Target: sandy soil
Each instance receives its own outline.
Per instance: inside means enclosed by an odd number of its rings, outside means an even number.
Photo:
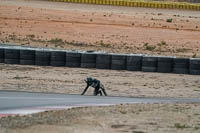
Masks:
[[[54,47],[62,49],[101,50],[109,52],[132,53],[142,53],[168,55],[200,57],[200,13],[195,11],[167,10],[136,8],[132,8],[75,4],[50,2],[38,0],[0,0],[0,42],[14,43],[21,45],[28,45],[40,47]],[[200,129],[200,104],[136,104],[134,105],[121,105],[106,107],[97,107],[79,108],[61,111],[53,111],[41,113],[20,117],[19,116],[2,118],[0,120],[0,133],[63,133],[67,132],[78,133],[114,133],[118,132],[141,133],[199,133]],[[91,76],[100,80],[106,88],[108,95],[114,96],[153,97],[200,97],[200,77],[192,75],[169,74],[155,73],[148,73],[124,71],[104,70],[58,67],[48,67],[30,66],[10,65],[0,64],[0,90],[9,90],[39,92],[51,92],[73,94],[80,94],[85,87],[84,78]],[[86,95],[91,95],[93,90],[90,88]],[[172,19],[172,22],[166,22],[167,19]]]
[[[1,133],[6,133],[6,131],[9,133],[92,133],[131,133],[200,133],[200,108],[199,104],[141,104],[137,104],[133,105],[121,105],[105,107],[101,107],[79,108],[62,111],[54,111],[36,114],[26,116],[22,117],[14,117],[4,118],[0,119],[0,123],[2,127],[0,130]]]
[[[200,15],[198,11],[168,10],[155,9],[135,8],[117,7],[109,6],[87,5],[51,2],[36,0],[38,1],[30,0],[29,1],[23,0],[0,0],[0,42],[15,43],[22,45],[28,45],[40,47],[54,47],[64,49],[102,50],[109,52],[132,53],[143,53],[159,55],[168,55],[200,57]],[[168,19],[172,19],[172,22],[167,22]]]
[[[89,69],[73,68],[63,67],[45,67],[13,65],[8,65],[0,64],[0,90],[13,90],[22,91],[45,92],[51,92],[73,94],[80,94],[86,86],[84,79],[88,76],[94,77],[100,80],[104,85],[109,96],[123,96],[146,97],[200,97],[200,76],[175,74],[149,73],[138,72],[122,71],[107,70]],[[90,88],[87,93],[87,95],[92,95],[93,88]]]

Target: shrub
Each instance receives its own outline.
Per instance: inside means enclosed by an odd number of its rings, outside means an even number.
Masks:
[[[152,51],[157,47],[153,46],[149,46],[148,43],[146,43],[144,44],[145,50]]]
[[[171,23],[172,21],[172,19],[170,18],[166,20],[166,22]]]

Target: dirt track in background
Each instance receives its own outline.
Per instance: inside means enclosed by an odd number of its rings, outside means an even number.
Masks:
[[[109,52],[132,53],[143,53],[159,55],[172,55],[181,56],[200,57],[200,15],[198,11],[190,11],[168,10],[137,8],[115,7],[109,6],[87,5],[51,2],[45,1],[37,1],[29,0],[31,1],[18,0],[12,1],[0,0],[0,42],[11,43],[16,43],[22,45],[28,45],[40,47],[54,47],[62,49],[102,50]]]

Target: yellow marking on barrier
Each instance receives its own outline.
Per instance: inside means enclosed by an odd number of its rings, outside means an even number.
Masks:
[[[105,1],[103,0],[101,0],[101,2],[104,6],[105,5]]]
[[[119,6],[125,6],[125,2],[123,1],[121,1],[121,5]]]
[[[200,6],[196,6],[196,9],[199,10],[200,10]]]
[[[110,3],[108,2],[111,2],[106,0],[105,3],[105,5],[109,5]]]
[[[174,9],[174,4],[173,5],[172,3],[171,8]]]
[[[143,3],[142,2],[138,2],[138,7],[142,7],[143,5]]]
[[[128,3],[128,1],[124,1],[124,6],[128,6],[129,1]]]
[[[118,6],[119,6],[119,1],[115,1],[115,5]]]
[[[161,4],[161,8],[165,9],[165,4],[163,4],[165,3]]]
[[[196,10],[200,11],[200,4],[185,3],[179,2],[170,2],[148,1],[128,0],[50,0],[48,1],[59,2],[63,2],[80,3],[92,4],[107,5],[119,6],[136,7],[140,7],[157,8],[161,8],[180,9],[192,10]]]
[[[151,3],[151,7],[154,8],[156,8],[156,4],[155,3]]]
[[[172,9],[174,7],[170,4],[169,3],[169,8]]]
[[[116,1],[116,5],[119,6],[119,1]]]
[[[125,3],[125,1],[121,1],[122,5],[121,3],[121,6],[126,6]]]
[[[103,0],[103,5],[107,4],[106,3],[106,2],[107,1]]]
[[[104,4],[103,3],[103,0],[98,0],[100,1],[100,5]]]
[[[100,5],[102,5],[102,0],[99,0]]]
[[[89,0],[89,4],[93,4],[93,0]]]
[[[134,2],[130,2],[130,6],[133,7],[134,7]]]
[[[145,7],[148,7],[148,3],[145,3]]]

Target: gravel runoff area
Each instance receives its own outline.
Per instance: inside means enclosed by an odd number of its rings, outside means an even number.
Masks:
[[[2,118],[0,120],[0,132],[3,133],[92,133],[131,133],[200,133],[200,108],[199,104],[138,104],[130,105],[126,105],[121,105],[102,107],[93,107],[75,108],[67,110],[59,111],[52,111],[41,113],[23,116],[18,116]]]
[[[41,47],[53,47],[62,49],[101,50],[109,52],[132,53],[141,53],[165,55],[188,56],[199,57],[200,43],[199,37],[200,31],[200,13],[195,11],[168,10],[103,6],[62,3],[49,2],[38,0],[0,0],[0,42],[15,43],[21,45],[27,45]],[[114,133],[118,132],[141,133],[200,133],[200,104],[136,104],[134,105],[121,105],[105,107],[96,107],[78,108],[61,111],[53,111],[23,116],[17,116],[0,118],[0,133],[53,133],[74,132],[81,133]],[[116,96],[157,97],[200,97],[200,77],[192,75],[169,74],[103,70],[59,67],[60,68],[50,67],[24,66],[16,65],[8,65],[0,64],[0,90],[32,91],[33,92],[51,92],[73,94],[80,94],[85,86],[84,79],[88,75],[100,79],[105,86],[109,95]],[[89,89],[87,95],[92,95],[92,89]]]
[[[48,67],[32,66],[14,65],[0,64],[0,90],[14,90],[19,91],[42,92],[64,93],[69,94],[80,94],[84,89],[86,85],[84,79],[89,76],[99,79],[104,85],[109,96],[122,96],[145,97],[175,97],[196,98],[200,97],[200,76],[179,74],[147,73],[140,72],[122,71],[111,70],[89,69],[76,68],[60,67]],[[91,96],[93,93],[93,89],[89,88],[86,94]]]
[[[149,104],[119,105],[103,107],[82,107],[59,111],[51,111],[29,115],[23,116],[12,116],[0,118],[0,133],[61,133],[65,132],[80,133],[114,133],[118,132],[139,133],[166,133],[170,132],[183,133],[199,133],[200,129],[200,104],[197,103],[193,104]],[[20,91],[43,92],[51,92],[73,94],[80,94],[85,86],[84,79],[87,76],[91,76],[100,79],[105,86],[108,93],[108,95],[114,96],[155,97],[199,97],[200,93],[200,88],[199,84],[200,80],[200,76],[188,75],[153,73],[148,73],[123,71],[88,69],[61,67],[46,67],[32,66],[10,65],[0,64],[0,90],[13,90]],[[92,95],[92,88],[90,88],[86,95]]]

